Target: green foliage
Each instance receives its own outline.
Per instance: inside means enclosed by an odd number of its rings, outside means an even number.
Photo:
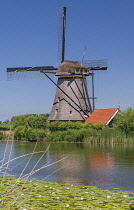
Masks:
[[[79,130],[70,129],[67,131],[65,131],[64,136],[64,141],[67,142],[82,142],[83,140],[83,136],[84,138],[83,132],[81,130],[77,131]]]
[[[10,130],[10,128],[14,129],[15,133],[15,139],[22,140],[26,139],[47,138],[49,142],[50,141],[57,141],[80,142],[85,142],[83,141],[90,142],[132,142],[134,138],[134,108],[128,108],[128,109],[117,115],[114,119],[113,128],[109,128],[108,126],[99,124],[84,124],[81,122],[73,122],[69,121],[65,122],[53,121],[55,122],[48,123],[47,119],[49,115],[50,114],[39,114],[41,115],[36,114],[22,115],[12,117],[11,122],[7,119],[4,123],[0,123],[0,130],[2,131],[6,131]]]
[[[131,206],[130,204],[129,210],[134,210],[134,206]]]
[[[42,138],[46,136],[46,132],[45,130],[47,126],[47,120],[48,114],[39,114],[41,115],[34,114],[31,114],[27,115],[21,115],[12,117],[11,121],[12,123],[12,128],[14,129],[15,139],[22,140],[32,139],[36,139],[37,137]]]
[[[43,138],[47,136],[47,131],[43,129],[34,129],[30,127],[26,128],[25,129],[25,139],[28,140],[33,140],[39,138]]]
[[[120,114],[116,115],[116,116],[114,120],[114,128],[117,128],[115,129],[120,130],[126,133],[126,136],[133,135],[134,135],[134,108],[131,107],[127,109]]]
[[[45,138],[49,133],[49,132],[46,128],[45,130],[43,129],[38,129],[38,137],[41,138]]]
[[[64,131],[70,129],[78,129],[82,128],[83,124],[84,123],[77,121],[79,122],[74,122],[69,121],[65,122],[60,122],[58,125],[58,130],[60,131]]]
[[[3,134],[4,133],[0,132],[0,140],[4,139],[3,138]]]
[[[25,126],[25,121],[28,116],[29,115],[20,115],[18,116],[13,116],[11,120],[12,126],[13,129],[17,128],[19,126]]]
[[[65,131],[60,131],[54,132],[50,134],[49,135],[47,139],[48,141],[52,141],[56,142],[57,141],[72,142],[84,142],[85,139],[90,136],[90,131],[91,130],[82,128],[80,129],[69,129]]]
[[[27,121],[25,121],[27,125],[33,128],[37,128],[35,129],[39,128],[41,129],[41,128],[45,129],[47,126],[47,118],[45,114],[42,114],[38,115],[29,115],[26,120]]]
[[[57,141],[74,142],[85,142],[83,141],[91,142],[91,140],[96,139],[96,140],[99,139],[100,134],[99,136],[100,131],[104,129],[107,126],[103,125],[83,124],[84,123],[77,121],[79,122],[69,122],[71,121],[66,122],[62,122],[54,121],[56,122],[51,122],[48,127],[52,133],[47,137],[48,141]]]
[[[77,129],[86,128],[90,128],[100,131],[98,130],[102,130],[105,126],[106,125],[96,124],[88,124],[90,123],[84,124],[81,122],[80,121],[74,122],[69,121],[65,122],[53,121],[55,122],[51,122],[48,126],[51,132],[60,131],[65,131],[69,129]]]
[[[33,129],[29,127],[27,130],[25,127],[24,133],[25,139],[29,140],[33,140],[37,138],[38,137],[38,133],[37,130]]]
[[[58,121],[54,121],[50,123],[49,123],[48,127],[52,133],[53,132],[58,131],[58,125],[61,123]]]
[[[2,123],[5,124],[9,125],[10,124],[10,120],[6,120]]]
[[[6,131],[10,130],[10,125],[8,125],[0,124],[0,130],[2,131]]]
[[[14,138],[17,140],[25,140],[25,126],[19,126],[15,128],[14,133]]]
[[[32,128],[36,128],[37,130],[37,128],[42,129],[40,128],[45,129],[47,126],[47,118],[48,114],[39,114],[41,115],[34,114],[31,114],[27,115],[21,115],[12,117],[12,119],[11,120],[13,129],[17,128],[19,126],[24,126],[28,127],[28,126]]]
[[[118,130],[114,128],[109,128],[108,126],[104,125],[83,124],[82,124],[81,128],[77,129],[78,128],[77,126],[75,127],[75,123],[71,123],[76,129],[72,128],[68,128],[67,123],[66,125],[66,129],[63,129],[65,124],[64,123],[56,122],[54,123],[52,123],[52,125],[56,125],[55,132],[54,131],[54,126],[52,126],[52,130],[53,132],[47,136],[47,140],[50,141],[54,142],[58,141],[67,142],[85,142],[89,143],[93,142],[100,143],[114,143],[129,142],[133,142],[133,135],[128,138],[126,138],[126,133],[123,131],[118,129]]]
[[[6,135],[2,132],[0,132],[0,140],[4,140],[6,137]]]
[[[83,124],[83,127],[86,128],[92,128],[92,129],[100,131],[101,130],[107,127],[106,125],[100,124],[94,124],[86,123],[88,124]]]

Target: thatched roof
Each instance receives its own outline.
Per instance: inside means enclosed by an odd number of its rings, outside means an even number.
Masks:
[[[81,64],[76,61],[64,61],[64,62],[60,64],[60,65],[57,69],[56,76],[63,75],[70,75],[70,73],[75,71],[76,68],[88,69],[89,68]]]

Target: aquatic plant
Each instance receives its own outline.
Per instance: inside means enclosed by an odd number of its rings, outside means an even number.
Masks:
[[[29,209],[37,209],[35,210],[44,209],[70,209],[70,210],[74,209],[78,210],[79,209],[83,210],[84,209],[88,210],[89,209],[93,210],[108,209],[114,209],[118,210],[133,209],[134,205],[134,201],[133,194],[128,192],[115,191],[103,190],[96,187],[79,186],[75,186],[67,184],[60,184],[52,182],[43,182],[45,181],[38,182],[22,179],[16,184],[16,178],[3,178],[1,186],[2,196],[6,199],[1,200],[1,207],[4,209],[12,210],[16,209],[20,210]],[[11,190],[11,186],[16,186]]]

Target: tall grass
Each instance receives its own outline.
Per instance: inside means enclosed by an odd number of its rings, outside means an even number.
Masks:
[[[125,132],[124,132],[120,130],[116,130],[115,128],[103,127],[103,129],[96,129],[89,127],[85,128],[75,129],[70,129],[63,131],[58,131],[50,133],[46,139],[47,141],[52,142],[77,142],[96,143],[133,143],[134,141],[134,135],[126,136]]]

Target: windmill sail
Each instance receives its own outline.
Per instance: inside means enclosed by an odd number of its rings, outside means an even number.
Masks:
[[[98,60],[83,60],[82,64],[86,66],[91,70],[107,70],[108,63],[107,59],[102,59]]]
[[[66,24],[66,7],[62,7],[64,8],[59,8],[57,9],[58,17],[58,58],[61,62],[61,64],[64,60],[65,56],[65,40]]]
[[[31,79],[35,79],[44,78],[42,74],[39,72],[42,70],[49,74],[54,74],[55,76],[56,70],[58,68],[54,68],[53,66],[41,66],[37,67],[19,67],[11,68],[7,68],[7,79],[10,80],[16,80]]]

